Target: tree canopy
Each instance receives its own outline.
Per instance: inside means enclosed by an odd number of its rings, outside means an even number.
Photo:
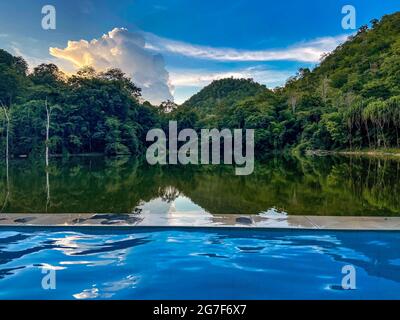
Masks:
[[[294,148],[301,150],[312,149],[386,148],[400,147],[400,12],[371,21],[372,27],[364,26],[353,36],[329,54],[322,57],[320,63],[312,70],[304,68],[288,80],[284,86],[271,90],[251,79],[223,79],[212,82],[179,107],[169,100],[156,107],[147,102],[141,103],[141,91],[124,72],[116,68],[99,72],[90,67],[83,68],[71,76],[67,76],[54,64],[41,64],[29,72],[25,60],[0,49],[0,100],[10,113],[10,153],[15,156],[41,153],[45,148],[46,100],[51,108],[50,138],[49,143],[52,154],[101,153],[112,155],[126,154],[141,155],[146,147],[145,136],[150,128],[166,128],[169,120],[177,120],[180,128],[232,128],[255,129],[256,156],[270,151]],[[6,123],[4,114],[0,111],[0,137],[4,136]],[[4,139],[0,139],[1,149],[3,153]]]

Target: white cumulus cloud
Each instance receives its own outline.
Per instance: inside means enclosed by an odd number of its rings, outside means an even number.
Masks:
[[[91,66],[98,70],[105,70],[111,68],[119,68],[131,77],[134,83],[142,89],[143,98],[155,104],[158,104],[168,99],[173,100],[170,89],[169,79],[169,75],[166,69],[163,57],[146,48],[146,42],[143,36],[136,32],[131,32],[123,28],[116,28],[99,38],[88,41],[84,40],[74,41],[69,41],[65,49],[50,47],[50,54],[55,57],[70,62],[75,70],[84,66]]]

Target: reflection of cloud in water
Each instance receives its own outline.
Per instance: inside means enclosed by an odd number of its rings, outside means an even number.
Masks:
[[[97,287],[97,285],[93,285],[93,288],[84,290],[80,293],[74,294],[73,297],[77,299],[90,299],[103,298],[101,299],[112,298],[116,293],[126,289],[131,289],[135,288],[140,278],[132,275],[129,275],[123,279],[115,281],[106,282]]]
[[[263,212],[259,213],[259,216],[269,218],[279,218],[279,217],[283,218],[287,217],[288,214],[286,212],[278,210],[279,209],[273,208],[271,208]]]
[[[196,225],[201,225],[212,222],[213,216],[202,208],[193,202],[187,197],[181,195],[169,202],[160,197],[152,200],[139,207],[143,216],[142,225],[165,225],[165,221],[170,226],[186,225],[185,223]]]
[[[93,263],[90,261],[62,261],[61,260],[60,265],[89,265]]]
[[[86,238],[81,236],[83,235],[68,235],[62,238],[54,238],[55,245],[58,246],[54,249],[62,251],[64,254],[69,255],[73,255],[79,248],[82,249],[82,247],[81,242],[78,246],[77,241],[85,239]]]
[[[138,207],[141,211],[141,213],[145,215],[145,217],[150,214],[167,214],[171,206],[171,203],[168,203],[162,200],[162,198],[157,198],[145,203]]]
[[[47,270],[52,270],[56,271],[65,270],[66,268],[67,267],[62,267],[53,265],[46,263],[42,263],[40,266],[40,268]]]
[[[80,293],[76,294],[73,295],[74,298],[79,299],[93,299],[98,297],[99,295],[99,289],[97,288],[94,288],[90,289],[86,289]]]

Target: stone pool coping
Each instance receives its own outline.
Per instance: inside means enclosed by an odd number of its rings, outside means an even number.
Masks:
[[[21,227],[25,226],[40,227],[86,227],[90,226],[97,227],[227,227],[297,229],[348,230],[400,230],[400,217],[366,217],[344,216],[315,216],[272,214],[247,215],[227,214],[215,215],[193,212],[176,212],[173,214],[159,214],[155,213],[139,214],[103,214],[99,213],[49,214],[0,214],[0,227]]]

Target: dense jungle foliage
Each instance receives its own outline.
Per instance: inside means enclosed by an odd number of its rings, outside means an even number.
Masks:
[[[103,153],[110,155],[125,154],[141,155],[146,146],[145,137],[150,128],[166,128],[169,120],[177,120],[180,128],[256,128],[256,155],[278,150],[293,148],[303,151],[309,149],[319,149],[400,148],[400,12],[371,21],[371,27],[363,26],[343,44],[321,59],[321,63],[312,70],[302,69],[282,87],[271,90],[249,79],[226,79],[214,81],[179,107],[168,101],[157,107],[142,101],[139,88],[120,70],[115,69],[99,72],[89,67],[85,67],[72,76],[66,76],[55,64],[41,64],[30,72],[27,64],[22,57],[15,57],[0,48],[0,153],[4,151],[7,122],[6,112],[9,116],[10,153],[14,156],[43,153],[46,142],[46,102],[50,110],[50,138],[48,142],[52,154]]]

